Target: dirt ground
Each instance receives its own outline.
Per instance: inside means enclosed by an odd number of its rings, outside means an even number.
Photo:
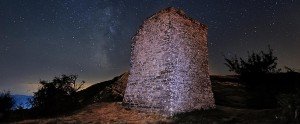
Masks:
[[[122,107],[121,103],[95,103],[81,110],[74,113],[73,115],[69,116],[54,118],[49,119],[45,119],[27,120],[19,122],[15,122],[18,124],[35,124],[39,123],[46,124],[51,124],[55,123],[62,124],[85,123],[93,124],[112,123],[152,123],[167,122],[171,122],[167,118],[153,113],[145,113],[134,110],[129,110]]]
[[[80,110],[69,116],[60,117],[48,119],[25,120],[20,122],[14,122],[20,124],[75,124],[79,123],[92,124],[115,123],[120,124],[134,124],[157,123],[206,123],[204,124],[210,123],[214,124],[225,123],[281,123],[278,121],[276,121],[276,114],[278,110],[267,109],[263,110],[241,109],[232,108],[232,107],[217,106],[217,108],[212,110],[200,111],[191,112],[177,115],[173,117],[165,117],[152,113],[140,112],[136,110],[125,109],[120,103],[113,102],[115,103],[97,103],[90,105],[85,108]]]

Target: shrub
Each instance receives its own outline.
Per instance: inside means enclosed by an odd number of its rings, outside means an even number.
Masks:
[[[15,103],[15,102],[13,98],[10,93],[11,92],[1,92],[0,95],[0,122],[4,120],[8,117],[9,117],[9,115],[12,110]]]
[[[278,77],[284,77],[284,75],[281,75],[277,72],[280,72],[280,69],[277,69],[277,57],[274,56],[273,51],[274,50],[269,47],[267,52],[261,51],[257,53],[253,52],[252,53],[248,52],[248,56],[245,59],[241,57],[239,58],[235,56],[234,58],[225,58],[226,63],[225,64],[229,69],[229,71],[233,71],[234,72],[240,76],[241,82],[245,84],[248,91],[251,95],[252,96],[248,101],[248,105],[249,107],[260,108],[272,108],[277,106],[275,97],[280,92],[282,83],[280,81]]]
[[[82,87],[85,82],[83,81],[80,83],[76,83],[77,77],[76,75],[63,75],[60,77],[55,77],[51,82],[43,81],[38,82],[42,85],[41,87],[38,91],[34,93],[34,96],[31,102],[32,104],[33,110],[37,112],[39,116],[40,115],[56,115],[65,113],[74,110],[80,106],[80,102],[78,98],[76,96],[76,92]]]
[[[0,93],[0,113],[5,113],[11,111],[15,103],[14,99],[13,98],[10,93],[11,92],[4,92]]]
[[[226,63],[225,64],[229,69],[229,71],[232,71],[241,76],[247,76],[255,74],[255,75],[260,74],[262,74],[275,73],[280,71],[280,69],[277,69],[277,62],[278,58],[273,55],[273,48],[272,50],[269,46],[268,48],[268,52],[261,51],[258,53],[252,52],[251,55],[248,51],[248,57],[247,55],[246,59],[241,58],[237,58],[236,56],[232,58],[225,58]]]
[[[249,107],[260,108],[273,108],[278,106],[276,97],[280,94],[294,94],[300,87],[299,80],[300,82],[300,74],[293,69],[286,67],[284,68],[288,71],[285,73],[279,73],[281,69],[277,69],[277,58],[273,54],[273,50],[269,46],[267,52],[261,51],[258,53],[248,53],[246,59],[235,57],[230,59],[225,57],[225,61],[226,61],[225,65],[230,69],[228,70],[240,75],[241,82],[244,83],[248,91],[252,97],[248,99],[248,103]],[[285,96],[284,98],[286,101],[289,97]],[[278,104],[281,105],[282,101]]]

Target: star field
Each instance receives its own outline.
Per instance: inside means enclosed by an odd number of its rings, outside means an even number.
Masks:
[[[266,49],[269,44],[275,51],[275,55],[278,56],[280,67],[286,66],[291,67],[296,69],[300,69],[300,60],[299,56],[300,52],[300,2],[295,0],[265,0],[233,1],[227,0],[219,1],[215,0],[205,1],[191,1],[169,0],[160,1],[140,0],[130,0],[128,1],[118,0],[8,0],[0,0],[0,90],[10,90],[14,94],[30,94],[36,90],[39,79],[45,79],[49,80],[54,76],[58,76],[61,74],[78,74],[80,79],[86,81],[90,84],[110,79],[128,70],[129,66],[131,39],[145,19],[160,10],[172,6],[183,10],[186,14],[208,26],[209,64],[211,74],[230,74],[224,64],[224,60],[223,55],[230,56],[236,55],[243,56],[247,54],[247,51],[254,51]]]

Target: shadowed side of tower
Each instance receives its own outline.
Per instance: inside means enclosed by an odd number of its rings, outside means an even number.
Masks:
[[[205,109],[214,107],[214,102],[208,70],[207,31],[207,27],[200,23],[187,17],[183,12],[174,8],[168,8],[155,14],[145,21],[134,38],[133,39],[131,58],[131,64],[130,73],[127,86],[124,97],[123,103],[131,107],[147,111],[158,112],[167,115],[172,115],[176,113],[190,111],[196,109]]]

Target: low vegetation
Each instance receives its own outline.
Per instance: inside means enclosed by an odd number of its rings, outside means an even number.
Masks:
[[[272,108],[281,107],[281,112],[276,117],[279,119],[288,123],[300,123],[299,119],[300,97],[300,74],[293,69],[286,67],[284,68],[288,71],[284,72],[280,72],[282,70],[277,68],[277,57],[274,56],[273,51],[269,46],[268,48],[268,52],[261,51],[258,53],[253,52],[246,57],[246,59],[240,57],[228,58],[225,57],[226,62],[225,65],[232,71],[239,75],[242,84],[246,85],[247,92],[251,94],[251,97],[248,102],[249,107],[258,109],[267,108]]]
[[[80,102],[76,94],[82,87],[85,82],[83,81],[79,83],[76,82],[78,76],[74,75],[63,75],[60,77],[56,77],[51,81],[50,82],[44,81],[40,81],[41,87],[38,91],[34,93],[34,96],[31,102],[32,106],[32,109],[36,115],[43,116],[50,116],[62,114],[78,109],[80,106]]]
[[[274,56],[273,51],[274,50],[269,47],[267,52],[263,51],[257,52],[259,53],[251,52],[253,53],[248,52],[248,56],[245,58],[239,57],[239,58],[236,56],[232,58],[225,58],[226,63],[224,64],[230,69],[228,70],[234,72],[237,74],[243,77],[247,78],[248,76],[257,75],[274,73],[278,73],[280,70],[281,69],[277,69],[277,64],[278,58]]]
[[[12,110],[15,103],[14,99],[13,98],[10,93],[11,92],[1,92],[0,95],[0,120],[7,117],[8,113],[9,115]]]

